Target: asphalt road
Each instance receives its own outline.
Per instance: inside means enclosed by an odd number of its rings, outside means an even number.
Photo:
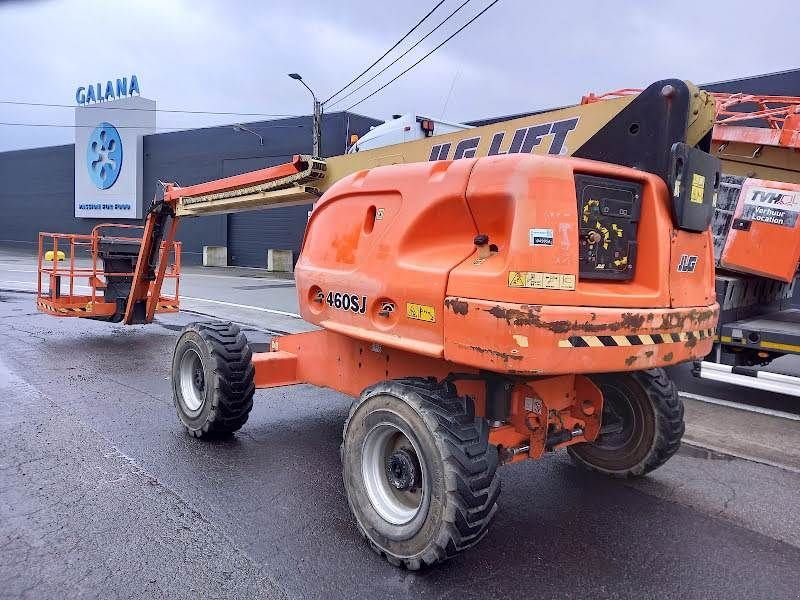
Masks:
[[[182,310],[201,318],[206,315],[277,332],[292,333],[312,329],[298,317],[299,310],[293,278],[278,278],[258,269],[230,268],[206,268],[195,266],[184,266],[181,276],[180,291]],[[724,399],[732,399],[743,404],[791,413],[800,414],[800,399],[789,396],[736,387],[693,377],[689,365],[685,364],[670,369],[670,374],[682,391]],[[29,252],[0,247],[0,290],[32,291],[36,289],[36,260]],[[774,362],[770,370],[800,376],[800,357],[788,356]],[[76,293],[89,293],[87,289],[79,289]],[[169,288],[169,282],[165,282],[165,288]]]
[[[175,417],[168,380],[171,350],[181,325],[197,317],[187,314],[173,315],[152,326],[125,327],[83,320],[58,319],[35,313],[31,294],[0,292],[0,583],[0,596],[12,598],[113,597],[350,598],[800,598],[797,581],[800,558],[800,517],[797,498],[800,474],[686,447],[663,468],[636,483],[612,481],[578,470],[562,454],[503,468],[501,506],[490,532],[477,548],[440,567],[413,574],[389,566],[366,548],[349,514],[342,486],[338,447],[349,400],[339,394],[307,386],[257,391],[254,411],[242,431],[230,440],[210,444],[187,437]],[[250,329],[248,335],[254,343],[267,343],[267,333]],[[281,316],[263,312],[264,323]]]

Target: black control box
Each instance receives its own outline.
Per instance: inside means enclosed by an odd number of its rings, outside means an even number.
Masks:
[[[626,280],[632,279],[635,270],[637,243],[637,229],[640,213],[642,187],[641,183],[580,174],[576,174],[575,178],[580,238],[579,259],[579,278],[584,279]]]

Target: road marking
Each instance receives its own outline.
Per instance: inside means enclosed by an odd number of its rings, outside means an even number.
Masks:
[[[247,305],[216,300],[215,300],[185,296],[181,295],[179,299],[185,300],[205,302],[214,304],[263,312],[296,318],[302,318],[301,315],[290,312]]]
[[[0,283],[21,284],[34,286],[38,286],[36,282],[25,281],[3,280],[4,281],[0,281]]]
[[[771,416],[788,420],[800,421],[800,415],[791,413],[737,403],[707,396],[682,391],[678,393],[681,397],[710,404],[722,406],[755,413]]]
[[[217,278],[223,279],[244,280],[251,280],[260,282],[264,281],[285,282],[287,286],[294,285],[294,281],[290,278],[283,278],[273,277],[266,275],[227,275],[200,273],[195,273],[188,271],[184,271],[181,276],[186,277]],[[37,273],[39,270],[33,269],[6,268],[9,267],[18,267],[22,265],[16,264],[0,263],[0,271],[6,272]]]
[[[255,306],[210,299],[187,296],[181,295],[179,299],[184,300],[202,302],[237,308],[252,310],[262,312],[295,318],[303,318],[299,314],[291,312]],[[33,287],[37,287],[37,283],[28,281],[4,280],[0,280],[0,284],[16,284],[27,285]],[[75,285],[76,288],[91,290],[92,288],[88,286],[79,285]]]
[[[800,473],[800,468],[791,465],[770,460],[714,445],[695,439],[690,436],[684,436],[681,442],[688,445],[707,450],[720,454],[752,462],[761,464],[795,473]]]
[[[249,280],[261,282],[265,281],[278,282],[286,282],[287,286],[294,285],[293,279],[286,278],[288,279],[266,276],[244,275],[240,276],[199,273],[188,272],[184,271],[181,275],[184,277],[196,277],[213,278],[232,279],[241,281],[244,280]]]

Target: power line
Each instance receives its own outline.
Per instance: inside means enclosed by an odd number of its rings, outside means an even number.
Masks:
[[[382,86],[346,109],[344,112],[349,111],[356,106],[362,103],[382,90],[418,65],[471,24],[498,2],[500,0],[494,0],[471,19],[432,50],[426,54],[416,62],[389,81]]]
[[[61,128],[95,128],[97,125],[78,125],[62,124],[40,123],[1,122],[0,122],[0,126],[40,127]],[[175,128],[169,128],[157,127],[153,128],[144,126],[127,126],[113,125],[117,129],[151,129],[165,131],[176,131],[198,129],[196,128],[185,128],[181,127]],[[258,126],[250,127],[255,130],[259,130],[281,128],[305,128],[305,125],[298,124],[296,125],[288,125]],[[235,124],[221,124],[202,127],[202,128],[225,127],[233,127]]]
[[[472,0],[464,0],[464,2],[454,10],[434,28],[430,31],[413,45],[378,72],[369,79],[350,92],[333,103],[332,107],[340,103],[357,92],[375,79],[391,67],[415,48],[428,37],[436,31],[450,19],[454,16]]]
[[[391,52],[423,23],[435,11],[443,4],[445,0],[441,0],[404,35],[388,50],[379,58],[375,61],[351,81],[339,90],[323,101],[323,105],[346,89],[370,70]]]
[[[197,114],[204,115],[241,116],[276,117],[298,117],[301,115],[285,114],[257,113],[248,113],[217,111],[185,110],[173,109],[154,109],[139,107],[129,107],[107,106],[103,103],[84,106],[86,108],[101,108],[105,110],[118,110],[139,111],[169,113]],[[79,108],[82,106],[68,104],[46,103],[19,101],[14,101],[2,100],[0,104],[26,106],[65,108]]]

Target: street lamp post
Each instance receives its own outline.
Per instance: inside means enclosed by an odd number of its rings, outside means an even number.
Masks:
[[[313,112],[313,127],[312,150],[312,154],[316,157],[320,157],[321,147],[321,128],[322,102],[319,101],[311,88],[305,83],[300,74],[296,73],[289,73],[289,77],[300,82],[312,95],[314,105]]]
[[[253,134],[259,138],[260,146],[263,146],[263,136],[258,133],[250,128],[240,123],[235,123],[237,124],[232,125],[233,130],[239,132],[245,132]]]

